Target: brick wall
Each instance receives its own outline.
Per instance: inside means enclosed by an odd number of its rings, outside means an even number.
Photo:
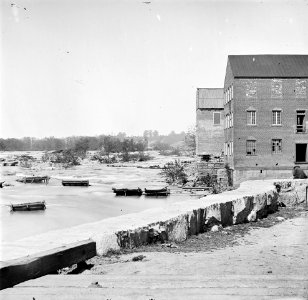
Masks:
[[[197,119],[196,126],[197,124],[196,139],[196,143],[197,147],[196,151],[197,155],[210,154],[220,156],[223,150],[224,138],[224,111],[221,109],[198,109],[196,113],[197,115]],[[221,112],[221,125],[213,125],[213,112]]]
[[[235,169],[290,169],[294,166],[295,160],[295,143],[303,142],[308,144],[308,134],[296,134],[296,110],[301,109],[308,109],[308,105],[307,90],[298,88],[299,79],[234,79],[234,124],[233,132],[234,146],[234,165]],[[249,138],[256,138],[256,156],[246,156],[246,140]],[[272,109],[280,109],[282,113],[282,126],[272,126]],[[256,110],[256,126],[247,126],[247,109],[252,108]],[[282,153],[276,154],[272,154],[271,139],[282,139]],[[307,86],[307,80],[303,83]],[[302,167],[307,168],[305,165]]]
[[[225,163],[223,162],[208,162],[200,161],[202,162],[197,162],[197,173],[199,178],[207,176],[208,174],[217,178],[217,183],[218,183],[223,187],[228,187],[228,178],[227,173],[225,167]]]

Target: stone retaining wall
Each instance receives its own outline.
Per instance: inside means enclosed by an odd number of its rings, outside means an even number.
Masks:
[[[209,220],[214,220],[223,226],[231,225],[249,221],[264,217],[278,208],[278,195],[274,184],[276,180],[266,180],[262,181],[249,181],[242,183],[238,189],[215,195],[211,195],[198,199],[193,199],[183,202],[174,203],[166,208],[158,208],[146,210],[142,212],[103,220],[98,222],[80,225],[62,230],[52,231],[2,245],[1,250],[1,261],[17,258],[84,240],[91,239],[95,241],[98,254],[102,255],[111,250],[117,250],[121,248],[131,248],[146,244],[152,240],[154,231],[160,233],[159,239],[177,242],[185,240],[188,236],[200,233],[207,229],[205,225]],[[294,186],[294,191],[299,190],[299,197],[302,197],[304,187],[308,180],[285,180],[279,182],[286,186]]]

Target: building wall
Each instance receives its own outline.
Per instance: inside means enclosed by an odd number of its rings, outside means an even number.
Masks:
[[[233,85],[233,98],[236,96],[234,92],[235,92],[234,87],[234,80],[232,72],[229,61],[228,60],[227,66],[224,85],[224,89],[225,95],[228,88]],[[227,144],[234,141],[234,126],[230,127],[232,128],[225,128],[224,131],[224,135],[225,143]],[[228,114],[229,114],[234,112],[234,104],[235,106],[234,100],[233,100],[232,100],[227,103],[225,103],[224,107],[224,111],[225,119]],[[234,168],[234,157],[232,153],[232,155],[226,155],[226,152],[225,155],[225,159],[226,163],[228,163],[231,168]],[[233,142],[233,153],[236,151],[235,146],[236,146]]]
[[[216,155],[221,155],[223,150],[224,140],[224,113],[223,109],[197,109],[196,113],[197,117],[196,126],[197,126],[196,143],[197,147],[196,151],[197,155],[203,155],[207,154]],[[221,112],[221,120],[220,125],[214,125],[213,120],[213,112]]]
[[[307,110],[308,108],[307,88],[302,90],[301,94],[296,87],[297,87],[299,80],[295,79],[235,79],[234,84],[234,96],[235,100],[234,111],[234,167],[237,169],[274,169],[291,169],[295,163],[295,143],[301,142],[308,143],[308,133],[296,134],[296,110],[300,109]],[[256,138],[256,156],[251,156],[246,155],[246,140]],[[282,118],[282,126],[272,126],[272,112],[275,108],[281,110]],[[276,154],[272,154],[272,139],[282,139],[282,153]],[[256,109],[256,125],[247,125],[247,109]],[[307,80],[305,80],[305,86],[307,87]],[[302,166],[308,169],[306,164]]]

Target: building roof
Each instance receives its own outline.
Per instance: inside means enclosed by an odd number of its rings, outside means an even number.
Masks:
[[[308,55],[229,55],[228,57],[231,69],[234,77],[253,78],[308,78]]]
[[[197,103],[196,107],[197,109],[201,108],[212,109],[218,108],[216,109],[223,109],[224,105],[224,93],[223,88],[198,88],[197,91]]]

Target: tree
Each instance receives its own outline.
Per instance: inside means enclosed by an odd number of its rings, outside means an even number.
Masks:
[[[73,148],[76,153],[83,158],[86,156],[86,153],[89,149],[89,142],[90,142],[88,137],[82,137],[75,143],[75,147]]]
[[[185,135],[185,145],[187,146],[188,150],[195,154],[196,148],[196,126],[189,128]]]

